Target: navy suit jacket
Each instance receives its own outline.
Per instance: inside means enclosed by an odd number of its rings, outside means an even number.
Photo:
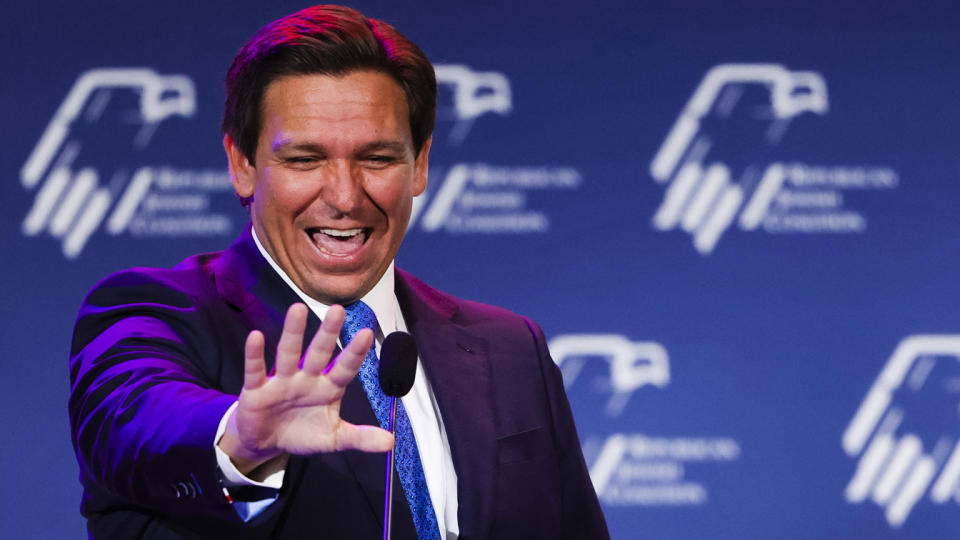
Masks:
[[[247,333],[256,328],[265,334],[269,370],[287,307],[299,299],[262,257],[252,240],[249,229],[225,252],[194,256],[172,269],[139,268],[114,274],[95,286],[80,311],[72,344],[70,415],[73,439],[84,490],[82,510],[93,538],[379,538],[382,525],[384,455],[351,451],[291,458],[277,502],[250,523],[241,523],[221,486],[213,445],[218,422],[239,393],[243,382],[243,346]],[[505,310],[451,297],[398,270],[395,291],[443,417],[458,478],[458,517],[461,539],[608,538],[605,523],[588,475],[558,369],[549,356],[543,335],[537,324]],[[345,390],[340,413],[345,420],[359,424],[378,424],[358,379]],[[417,538],[402,489],[395,490],[393,535],[398,540]],[[320,322],[311,314],[305,340],[311,339]]]

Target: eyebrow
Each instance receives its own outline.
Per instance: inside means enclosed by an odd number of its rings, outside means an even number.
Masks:
[[[307,142],[297,142],[286,139],[282,139],[275,142],[271,147],[274,153],[285,151],[301,151],[317,153],[326,153],[326,149],[322,144]],[[376,140],[359,147],[359,153],[384,150],[402,153],[406,151],[407,147],[403,142],[394,140]]]
[[[274,142],[271,146],[272,152],[287,151],[299,151],[320,152],[324,151],[323,146],[315,143],[299,143],[286,139],[282,139]]]
[[[400,153],[407,151],[407,147],[403,142],[392,140],[381,140],[379,141],[375,141],[361,147],[361,152],[379,151],[380,150],[394,151]]]

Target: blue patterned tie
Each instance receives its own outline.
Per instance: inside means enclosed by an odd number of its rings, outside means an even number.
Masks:
[[[402,401],[398,399],[396,403],[396,421],[395,430],[396,444],[394,457],[401,484],[410,508],[419,540],[440,540],[440,532],[428,490],[416,443],[408,417],[403,406]],[[390,400],[383,392],[379,383],[378,372],[379,360],[372,346],[359,370],[358,376],[381,427],[389,430]],[[340,333],[341,342],[345,347],[361,329],[366,328],[376,331],[377,322],[374,312],[364,303],[359,301],[345,307],[346,313],[345,321]]]

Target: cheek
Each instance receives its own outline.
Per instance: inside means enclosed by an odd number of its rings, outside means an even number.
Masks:
[[[258,195],[268,207],[268,211],[276,217],[291,217],[303,212],[317,197],[317,184],[306,179],[298,178],[294,175],[274,173],[264,175],[264,181],[259,185]]]
[[[411,178],[405,175],[397,175],[397,176],[379,180],[369,185],[367,192],[374,201],[394,218],[401,217],[400,214],[409,214],[412,203],[414,186]]]
[[[392,228],[404,230],[411,214],[412,206],[412,195],[408,189],[399,188],[392,191],[383,198],[381,206],[386,214]]]

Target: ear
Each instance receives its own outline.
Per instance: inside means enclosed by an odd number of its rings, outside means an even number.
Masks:
[[[245,198],[249,198],[253,196],[256,188],[256,179],[255,168],[235,144],[231,137],[225,134],[223,140],[223,145],[227,156],[231,181],[238,196]]]
[[[413,196],[420,196],[425,190],[427,185],[429,153],[432,141],[432,135],[425,142],[415,160],[414,167],[414,173]]]

